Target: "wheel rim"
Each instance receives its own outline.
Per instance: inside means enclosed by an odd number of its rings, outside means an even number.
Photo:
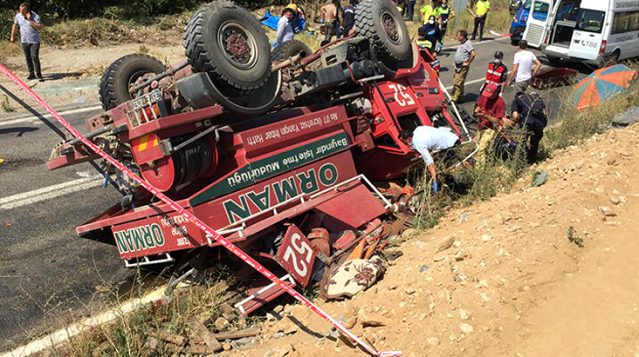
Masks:
[[[393,16],[389,11],[383,11],[381,18],[382,20],[382,25],[385,33],[388,38],[393,44],[398,45],[402,42],[403,38],[403,32],[401,28]]]
[[[257,45],[255,40],[245,28],[237,22],[231,21],[223,24],[218,33],[218,46],[222,49],[222,53],[226,60],[235,67],[241,69],[249,69],[253,67],[257,61]]]

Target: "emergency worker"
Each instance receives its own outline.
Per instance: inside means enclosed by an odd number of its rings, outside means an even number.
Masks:
[[[431,151],[439,151],[448,150],[461,143],[459,137],[455,134],[447,127],[443,127],[437,128],[429,126],[418,126],[414,131],[404,130],[399,134],[399,139],[413,149],[420,153],[425,163],[427,170],[431,176],[432,180],[432,188],[434,193],[438,192],[437,171]]]
[[[420,48],[426,48],[432,54],[436,53],[437,44],[442,42],[442,33],[437,23],[434,15],[431,15],[427,23],[419,28],[418,33],[418,38],[417,43]]]
[[[490,2],[486,0],[478,0],[475,5],[474,20],[474,27],[472,35],[471,40],[475,40],[477,35],[479,29],[479,41],[483,41],[483,32],[487,17],[490,7]]]
[[[448,7],[448,0],[442,0],[440,4],[435,9],[435,15],[439,23],[440,29],[442,33],[442,40],[441,42],[443,46],[448,24],[448,21],[455,17],[455,12]]]
[[[542,99],[537,93],[533,92],[529,94],[524,92],[518,92],[515,97],[511,105],[511,121],[518,127],[525,130],[526,136],[527,159],[529,164],[534,163],[537,159],[539,144],[543,137],[543,133],[547,123],[547,117],[545,104]]]
[[[501,95],[498,84],[494,82],[491,82],[486,84],[480,96],[476,102],[474,111],[474,115],[478,122],[477,129],[477,133],[475,139],[476,143],[480,143],[484,132],[489,129],[499,133],[499,135],[507,139],[501,130],[503,123],[506,118],[506,104]],[[479,144],[481,148],[483,145]]]
[[[428,20],[429,19],[431,15],[435,15],[435,10],[437,6],[437,2],[436,0],[432,0],[430,4],[427,4],[423,6],[420,10],[420,14],[421,20],[423,24],[427,24]]]
[[[508,69],[503,63],[503,59],[504,55],[502,51],[496,51],[494,55],[494,60],[489,63],[486,75],[485,81],[480,90],[480,94],[485,89],[488,84],[493,83],[497,85],[498,89],[498,93],[501,97],[506,87],[506,82],[508,78]]]
[[[355,14],[356,8],[358,4],[358,0],[349,0],[349,5],[342,8],[342,20],[340,32],[340,37],[348,37],[354,30],[355,18]]]

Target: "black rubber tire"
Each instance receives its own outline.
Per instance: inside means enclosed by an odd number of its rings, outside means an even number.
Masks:
[[[313,53],[311,49],[304,43],[298,40],[294,40],[285,42],[273,50],[272,55],[273,61],[278,62],[284,61],[304,51],[305,56],[309,56]]]
[[[205,72],[209,74],[213,82],[218,86],[226,89],[227,94],[232,95],[244,94],[259,88],[266,83],[270,75],[271,69],[270,43],[260,23],[249,11],[240,7],[229,1],[216,1],[201,7],[192,17],[186,27],[184,37],[184,45],[189,62],[195,72]],[[219,36],[226,26],[244,33],[240,36],[251,49],[247,63],[242,64],[232,59],[230,54],[224,49]]]
[[[142,54],[131,54],[120,58],[111,64],[101,77],[99,88],[99,94],[102,105],[105,110],[109,110],[133,98],[129,92],[129,85],[133,83],[142,76],[150,73],[159,74],[167,70],[164,64],[158,60],[150,56]]]
[[[378,60],[391,69],[396,70],[407,65],[412,61],[412,48],[406,24],[396,7],[390,0],[363,0],[358,6],[356,10],[355,21],[355,25],[358,35],[367,37],[371,42]],[[394,21],[396,34],[389,34],[384,24],[385,20],[390,21]]]
[[[551,65],[556,66],[560,65],[562,62],[562,58],[558,57],[550,56],[546,56],[548,60],[548,61]]]

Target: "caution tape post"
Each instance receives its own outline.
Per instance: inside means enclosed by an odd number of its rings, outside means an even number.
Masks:
[[[185,216],[200,229],[213,239],[254,269],[318,315],[330,323],[338,330],[353,341],[371,355],[383,357],[401,356],[401,352],[397,351],[389,352],[379,352],[372,346],[368,344],[319,307],[282,281],[275,275],[243,251],[216,232],[192,213],[188,211],[116,160],[83,136],[36,93],[2,64],[0,64],[0,71],[9,79],[23,90],[54,118],[78,140],[96,154],[122,172],[149,192],[177,212]]]

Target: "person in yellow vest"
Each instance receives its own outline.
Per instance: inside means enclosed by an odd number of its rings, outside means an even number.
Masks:
[[[448,0],[442,0],[440,4],[435,9],[435,16],[438,20],[440,29],[442,33],[442,39],[441,43],[443,44],[444,39],[447,31],[448,21],[455,17],[455,13],[448,5]]]
[[[431,16],[435,15],[435,8],[436,10],[438,4],[436,0],[432,0],[430,4],[425,5],[420,9],[420,13],[422,24],[425,25],[427,24],[430,17]]]
[[[486,0],[478,0],[475,5],[474,29],[472,35],[471,40],[475,40],[477,35],[477,31],[479,30],[479,41],[483,41],[483,33],[486,20],[490,7],[490,2]]]

